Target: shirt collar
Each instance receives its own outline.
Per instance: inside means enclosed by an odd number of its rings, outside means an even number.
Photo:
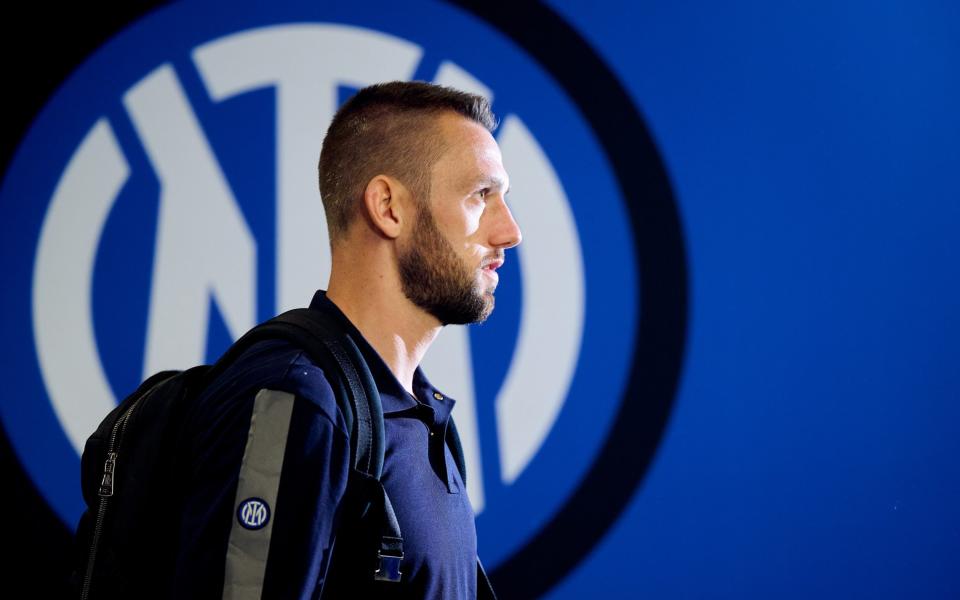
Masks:
[[[419,366],[415,370],[413,378],[413,386],[416,398],[410,395],[399,382],[396,377],[373,347],[366,340],[360,332],[346,316],[326,295],[325,290],[317,290],[310,305],[311,309],[323,311],[336,317],[342,322],[363,356],[370,370],[380,394],[384,413],[398,412],[417,408],[421,404],[426,404],[448,415],[455,402],[432,386]]]

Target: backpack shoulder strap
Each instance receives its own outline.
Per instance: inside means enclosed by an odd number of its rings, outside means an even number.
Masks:
[[[349,401],[345,406],[350,412],[352,444],[356,449],[353,459],[355,469],[377,479],[381,478],[385,448],[382,407],[379,394],[372,376],[356,344],[336,319],[320,311],[309,309],[294,309],[278,316],[264,324],[268,332],[275,332],[305,350],[310,358],[328,372],[339,373],[343,378]]]
[[[296,309],[286,312],[254,328],[237,341],[218,362],[214,369],[233,361],[244,351],[257,342],[273,339],[283,339],[304,350],[312,360],[328,373],[338,373],[344,380],[343,389],[333,386],[351,431],[351,449],[354,468],[365,476],[362,483],[366,500],[374,511],[380,514],[381,532],[378,553],[378,567],[373,574],[376,580],[392,582],[401,581],[400,563],[403,557],[402,536],[390,499],[379,480],[383,469],[385,442],[382,405],[374,380],[360,351],[343,326],[335,318],[320,311],[309,309]],[[447,427],[445,439],[465,486],[467,479],[463,448],[453,419]],[[496,598],[490,581],[478,558],[477,571],[479,597],[491,600]]]
[[[338,374],[342,381],[331,383],[351,432],[351,451],[354,470],[362,475],[354,480],[364,506],[360,507],[360,514],[372,509],[374,521],[379,523],[378,565],[373,577],[380,581],[399,582],[401,577],[400,566],[403,556],[403,538],[392,504],[380,480],[382,473],[385,450],[385,440],[382,403],[372,375],[358,347],[341,323],[334,317],[313,309],[296,309],[286,312],[256,327],[234,345],[244,350],[254,343],[267,339],[283,339],[304,350],[311,359],[329,374]]]

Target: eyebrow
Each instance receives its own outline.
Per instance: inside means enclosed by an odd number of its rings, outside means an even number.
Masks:
[[[490,177],[484,177],[478,180],[475,185],[485,187],[494,187],[500,189],[506,188],[503,194],[506,195],[510,192],[510,187],[505,185],[505,181],[498,177],[492,176]]]

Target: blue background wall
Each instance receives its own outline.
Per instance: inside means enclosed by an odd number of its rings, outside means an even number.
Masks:
[[[618,598],[960,597],[960,435],[960,384],[953,341],[960,337],[957,233],[960,228],[960,76],[960,8],[950,2],[673,2],[551,2],[552,6],[593,45],[628,90],[654,136],[672,182],[687,244],[690,291],[688,336],[682,378],[666,434],[635,498],[598,547],[548,595],[552,598],[581,598],[595,593]],[[57,85],[47,74],[77,63],[131,15],[91,15],[102,23],[85,39],[69,43],[76,57],[24,63],[4,52],[18,79],[39,98],[22,97],[23,126],[3,129],[11,153],[31,116]],[[8,563],[6,578],[35,581],[30,551],[60,557],[66,534],[48,521],[43,506],[23,505],[30,491],[17,491],[4,513],[25,515],[38,525],[17,533],[26,560]],[[39,16],[8,35],[9,51],[46,30]],[[3,470],[15,473],[14,459],[7,457]]]
[[[672,177],[686,230],[692,287],[690,334],[685,372],[667,435],[643,488],[610,537],[556,593],[575,597],[597,587],[624,597],[957,597],[960,593],[960,425],[960,386],[955,347],[960,332],[958,271],[960,218],[960,76],[960,13],[956,4],[944,2],[809,2],[661,3],[638,2],[600,10],[588,3],[555,3],[620,74],[653,131]]]

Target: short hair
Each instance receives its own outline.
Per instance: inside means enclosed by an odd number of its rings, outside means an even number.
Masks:
[[[482,96],[443,86],[417,81],[409,82],[395,81],[368,86],[360,90],[337,110],[324,138],[318,166],[320,191],[326,214],[331,243],[344,234],[360,210],[366,185],[376,175],[385,174],[396,178],[411,189],[418,201],[425,201],[429,194],[431,168],[443,152],[443,141],[431,119],[445,112],[453,111],[476,122],[492,132],[497,124],[487,99]]]

